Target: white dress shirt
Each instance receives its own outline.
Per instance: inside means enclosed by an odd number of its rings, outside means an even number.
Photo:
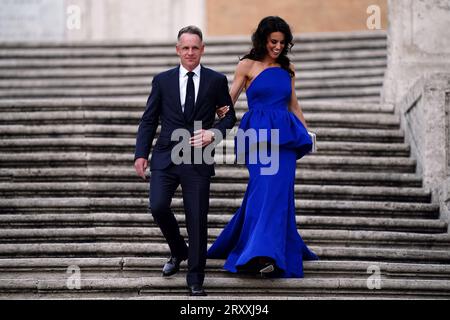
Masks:
[[[187,73],[190,72],[186,69],[180,64],[179,73],[180,98],[182,108],[182,112],[184,112],[187,84],[188,80],[188,76]],[[200,64],[193,70],[191,71],[195,73],[193,77],[194,86],[195,90],[195,101],[197,100],[198,92],[199,91],[200,77],[201,66]]]

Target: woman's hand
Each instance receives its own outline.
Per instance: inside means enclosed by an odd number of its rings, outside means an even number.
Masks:
[[[223,119],[221,118],[225,117],[226,113],[229,111],[230,107],[229,106],[225,106],[223,107],[222,107],[216,110],[217,116],[218,114],[219,119]]]

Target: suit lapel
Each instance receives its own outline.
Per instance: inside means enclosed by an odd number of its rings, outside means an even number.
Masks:
[[[184,118],[184,116],[182,110],[181,102],[180,97],[180,90],[179,71],[179,66],[176,68],[174,68],[171,77],[171,79],[170,83],[174,83],[175,85],[175,97],[174,95],[175,103],[175,111]]]
[[[207,90],[210,84],[208,73],[203,66],[201,66],[200,77],[200,81],[198,94],[197,99],[195,105],[194,114],[198,109],[198,108],[201,104],[201,102],[204,98],[207,92]]]

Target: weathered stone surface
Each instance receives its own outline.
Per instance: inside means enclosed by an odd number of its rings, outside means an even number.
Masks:
[[[447,1],[437,0],[424,1],[416,0],[408,0],[402,1],[390,0],[389,4],[388,53],[388,67],[386,71],[382,101],[393,103],[400,101],[410,88],[421,76],[450,69],[450,42],[447,35],[450,22],[450,7]]]
[[[47,298],[185,298],[185,263],[179,275],[170,279],[160,278],[161,267],[169,255],[168,247],[148,210],[148,183],[137,177],[133,169],[132,157],[137,126],[145,105],[148,86],[145,81],[175,61],[169,45],[54,45],[41,46],[33,45],[0,48],[4,68],[0,71],[0,93],[17,95],[17,99],[0,99],[0,238],[0,298]],[[424,188],[413,157],[393,105],[369,102],[379,96],[380,78],[384,72],[385,38],[379,35],[367,38],[324,35],[320,39],[306,37],[295,53],[295,62],[303,67],[296,80],[299,92],[312,99],[300,101],[311,129],[318,134],[320,145],[319,152],[299,160],[295,190],[298,228],[305,240],[320,257],[321,261],[305,263],[305,280],[264,281],[227,274],[222,269],[223,261],[208,261],[206,289],[212,297],[299,299],[351,297],[359,299],[432,298],[448,298],[450,239],[447,234],[448,222],[438,219],[441,207],[432,201],[431,190]],[[229,163],[219,163],[212,181],[209,220],[209,244],[216,237],[241,203],[248,178],[246,167]],[[227,39],[214,41],[207,61],[230,77],[235,63],[233,56],[247,44],[247,39]],[[68,267],[79,267],[82,275],[81,291],[67,290]],[[185,218],[179,189],[173,201],[173,209],[186,237]],[[381,271],[382,290],[368,290],[367,281],[373,267]],[[240,118],[247,108],[245,97],[235,105]],[[233,140],[231,135],[223,144],[224,150],[233,151]],[[71,98],[54,98],[72,86]],[[138,95],[106,97],[110,94],[133,94],[145,89]],[[38,68],[48,56],[47,65],[57,68]],[[76,94],[82,92],[93,96],[89,99]],[[15,68],[24,62],[24,69]],[[229,153],[226,161],[235,157]],[[106,68],[108,62],[116,66]],[[353,101],[342,101],[351,96]]]

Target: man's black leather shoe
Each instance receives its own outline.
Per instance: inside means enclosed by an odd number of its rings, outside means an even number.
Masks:
[[[163,270],[163,276],[167,277],[176,274],[179,270],[179,268],[182,261],[186,259],[175,258],[177,257],[171,257],[168,262],[164,265]]]
[[[190,287],[189,285],[189,290],[190,296],[208,296],[201,285],[191,285]]]

